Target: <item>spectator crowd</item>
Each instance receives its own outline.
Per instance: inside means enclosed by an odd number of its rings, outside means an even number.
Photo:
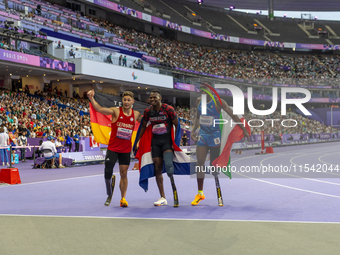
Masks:
[[[84,137],[92,136],[90,121],[90,117],[87,112],[89,106],[87,100],[66,99],[48,95],[47,93],[42,93],[38,96],[29,96],[25,93],[19,93],[8,91],[1,91],[0,98],[0,126],[4,128],[8,133],[12,133],[14,139],[11,139],[14,145],[19,145],[18,138],[24,134],[26,138],[43,138],[54,137],[65,146],[70,146],[70,142],[75,142],[74,138],[78,139],[79,136]]]

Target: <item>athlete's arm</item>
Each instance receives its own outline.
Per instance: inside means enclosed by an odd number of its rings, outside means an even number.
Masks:
[[[93,107],[96,111],[105,115],[115,115],[115,108],[113,107],[109,108],[101,107],[94,99],[94,90],[90,90],[87,94],[88,97]]]
[[[141,122],[142,118],[142,116],[140,112],[138,111],[134,111],[135,115],[135,119],[136,121]]]
[[[198,110],[194,120],[194,126],[191,132],[191,138],[195,141],[197,141],[197,137],[195,132],[199,126],[199,113]],[[201,98],[199,97],[198,99],[197,97],[196,104],[197,109],[200,102]]]
[[[231,117],[234,122],[241,122],[238,116],[233,114],[232,110],[228,105],[223,99],[221,99],[222,103],[222,108],[220,105],[220,103],[217,99],[217,105],[219,106]],[[246,137],[249,142],[250,140],[249,134],[245,127],[241,124],[238,124],[238,125],[243,131],[245,137]]]
[[[175,135],[176,135],[179,122],[178,124],[178,118],[172,120],[172,125],[176,126],[175,127]]]
[[[142,125],[139,136],[136,138],[137,144],[138,144],[140,139],[143,135],[146,129],[147,122],[144,118],[142,124]],[[136,145],[134,152],[136,152],[137,148],[138,149]]]

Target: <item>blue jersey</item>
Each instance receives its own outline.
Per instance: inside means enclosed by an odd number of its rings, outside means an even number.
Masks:
[[[201,115],[202,110],[201,103],[202,102],[199,103],[198,110],[199,116],[200,130],[200,134],[209,134],[217,132],[221,131],[220,130],[220,128],[218,124],[215,124],[215,128],[214,125],[214,119],[220,119],[220,113],[217,111],[216,106],[214,100],[212,100],[208,103],[207,104],[207,114],[205,115]]]

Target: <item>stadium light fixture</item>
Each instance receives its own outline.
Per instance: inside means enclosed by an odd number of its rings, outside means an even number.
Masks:
[[[288,17],[287,16],[287,14],[284,14],[284,18]]]
[[[319,18],[316,16],[313,18],[316,20]]]
[[[229,8],[230,10],[234,10],[236,8],[234,6],[230,6]]]
[[[203,2],[203,0],[197,0],[197,2],[200,6]]]

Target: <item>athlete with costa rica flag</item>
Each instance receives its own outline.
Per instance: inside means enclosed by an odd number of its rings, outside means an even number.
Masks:
[[[231,148],[233,143],[240,140],[245,136],[249,142],[250,133],[250,129],[246,122],[242,122],[243,118],[240,116],[233,115],[232,109],[228,105],[223,99],[221,99],[215,89],[209,85],[205,83],[201,85],[201,90],[206,98],[206,113],[202,114],[202,98],[200,97],[196,100],[197,114],[195,117],[193,129],[191,133],[191,138],[197,142],[196,152],[198,169],[197,174],[198,193],[195,197],[191,204],[194,205],[198,205],[200,201],[204,200],[205,198],[203,191],[203,187],[205,174],[204,167],[208,152],[210,151],[210,166],[228,166],[230,157]],[[216,170],[213,174],[215,177],[219,206],[224,206],[217,174]],[[222,119],[229,119],[228,125],[223,125],[223,128],[221,132],[220,125],[215,125],[214,119],[220,119],[220,115],[222,115]],[[234,123],[245,123],[245,126],[238,124],[233,127],[230,127],[230,120],[234,121]],[[200,128],[198,139],[195,132],[199,126]]]
[[[181,138],[180,133],[180,126],[177,115],[173,107],[161,102],[162,98],[160,90],[154,89],[150,95],[150,102],[151,106],[145,109],[143,116],[143,120],[138,131],[134,147],[134,151],[138,150],[136,144],[139,142],[139,148],[135,157],[139,159],[140,175],[139,185],[146,191],[148,190],[148,178],[155,176],[161,198],[153,204],[156,206],[167,205],[163,185],[163,180],[162,173],[166,172],[170,178],[174,197],[174,207],[178,207],[178,201],[177,190],[174,181],[173,174],[190,175],[190,159],[179,147],[179,143]],[[176,129],[176,134],[174,134],[174,126]]]
[[[105,161],[105,181],[108,198],[105,203],[106,207],[110,204],[114,187],[115,179],[115,175],[113,175],[113,168],[118,158],[119,162],[119,168],[121,177],[120,182],[121,197],[120,204],[121,207],[127,207],[128,203],[125,198],[128,184],[127,171],[130,164],[130,156],[132,145],[131,141],[136,121],[141,121],[141,115],[139,111],[134,111],[132,108],[134,101],[134,94],[129,91],[125,91],[122,96],[122,107],[109,107],[109,108],[101,106],[94,98],[95,94],[94,90],[92,90],[87,93],[90,103],[91,125],[97,142],[103,143],[108,145]],[[105,124],[108,126],[101,128],[100,125],[108,120],[108,117],[111,118],[111,122]],[[108,143],[107,142],[106,133],[108,134],[111,132]],[[104,128],[104,132],[100,130]]]

